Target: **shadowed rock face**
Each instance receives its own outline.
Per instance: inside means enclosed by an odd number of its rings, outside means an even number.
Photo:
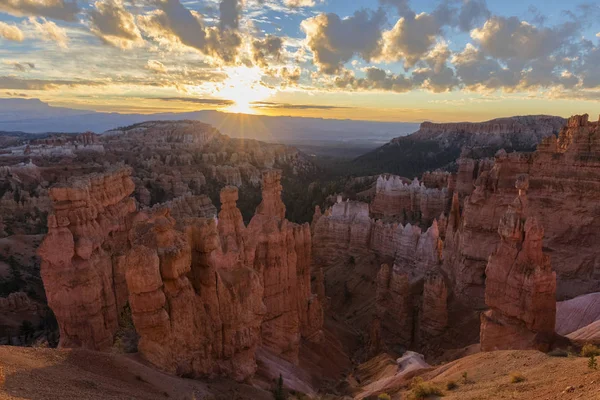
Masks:
[[[479,307],[484,305],[485,270],[489,256],[496,248],[500,240],[497,232],[501,218],[518,193],[513,184],[518,176],[524,174],[529,175],[528,206],[528,215],[535,218],[544,228],[543,247],[552,254],[553,266],[557,274],[557,299],[561,300],[592,292],[600,291],[600,256],[594,246],[600,239],[600,215],[597,211],[600,204],[597,194],[600,189],[600,128],[598,122],[589,122],[585,115],[571,117],[557,137],[552,136],[543,140],[533,154],[497,152],[492,168],[481,173],[476,180],[471,194],[465,198],[457,229],[453,231],[451,242],[446,239],[444,254],[444,268],[452,282],[452,291],[461,302]]]
[[[533,349],[548,350],[554,336],[556,313],[556,275],[552,270],[549,256],[542,252],[543,228],[535,217],[528,217],[526,191],[528,187],[528,178],[522,177],[517,182],[518,196],[501,219],[498,230],[501,240],[495,252],[490,256],[486,271],[486,285],[485,300],[490,310],[481,315],[481,347],[483,351],[503,349]]]
[[[419,227],[409,224],[387,223],[369,218],[369,204],[352,201],[343,201],[339,198],[337,203],[323,213],[317,208],[313,222],[314,263],[329,269],[340,263],[349,262],[346,267],[351,275],[356,259],[367,258],[373,255],[387,262],[382,265],[375,279],[376,293],[376,303],[372,314],[377,322],[371,324],[370,331],[374,332],[371,341],[373,348],[382,348],[384,344],[400,344],[406,346],[413,344],[423,338],[437,336],[447,326],[447,289],[441,271],[441,257],[442,243],[436,219],[424,233]]]
[[[136,212],[129,170],[119,170],[50,190],[55,210],[49,221],[50,230],[41,247],[42,273],[50,305],[56,314],[61,330],[61,346],[103,350],[112,346],[121,310],[128,300],[136,330],[140,337],[138,349],[147,360],[167,372],[187,376],[227,376],[240,381],[251,377],[256,370],[256,349],[261,343],[273,353],[297,363],[301,337],[317,342],[322,339],[323,309],[322,273],[316,281],[317,297],[311,291],[311,239],[309,226],[293,224],[284,219],[285,208],[281,200],[281,171],[266,171],[263,177],[263,200],[249,226],[245,227],[237,205],[238,191],[237,187],[227,187],[221,191],[222,208],[218,219],[197,216],[212,211],[204,199],[186,198],[141,212]]]
[[[432,221],[444,212],[449,199],[448,182],[446,177],[445,186],[440,188],[435,187],[431,188],[426,187],[424,183],[420,183],[418,179],[414,179],[410,184],[404,183],[402,179],[398,176],[391,176],[387,177],[381,176],[377,180],[375,197],[370,207],[371,213],[376,217],[398,217],[401,223],[406,223],[410,220],[418,219],[428,223]],[[431,182],[434,186],[439,185],[439,182]],[[429,180],[431,181],[432,174],[429,174]]]

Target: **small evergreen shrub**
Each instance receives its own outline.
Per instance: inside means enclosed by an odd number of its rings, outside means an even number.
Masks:
[[[598,368],[596,357],[593,353],[592,355],[590,355],[588,362],[588,368],[590,369],[597,370]]]

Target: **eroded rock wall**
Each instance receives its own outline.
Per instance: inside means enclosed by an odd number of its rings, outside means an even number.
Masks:
[[[447,176],[440,177],[429,174],[426,179],[434,187],[429,187],[415,179],[409,184],[404,179],[398,176],[379,177],[376,184],[376,192],[370,207],[371,214],[377,218],[387,218],[392,217],[403,223],[414,221],[429,223],[445,211],[449,199],[448,180]],[[438,188],[441,179],[446,181],[446,187]]]
[[[244,226],[241,211],[237,208],[238,188],[231,186],[221,190],[222,208],[217,219],[211,214],[214,209],[205,196],[187,196],[138,213],[132,195],[134,188],[129,169],[122,169],[85,178],[52,188],[50,193],[54,203],[54,213],[49,219],[49,232],[39,250],[42,260],[42,273],[50,307],[55,311],[61,332],[61,346],[105,350],[113,345],[120,311],[129,302],[135,328],[140,337],[138,349],[147,360],[169,373],[193,377],[225,376],[239,380],[250,378],[256,370],[256,350],[261,344],[274,354],[296,363],[302,339],[319,343],[322,339],[324,289],[322,272],[316,271],[314,282],[311,278],[312,252],[310,226],[291,223],[285,219],[285,207],[281,199],[281,171],[271,169],[263,174],[263,200],[249,226]]]
[[[135,191],[129,169],[120,169],[101,174],[94,175],[51,188],[49,193],[55,211],[48,219],[48,233],[38,251],[42,260],[41,271],[49,305],[53,310],[59,323],[61,347],[83,347],[96,350],[106,349],[113,344],[113,336],[118,327],[118,316],[128,297],[122,260],[128,249],[127,233],[131,225],[132,216],[136,210],[135,200],[129,196]]]
[[[490,309],[481,315],[481,347],[483,351],[506,349],[538,349],[544,351],[548,350],[554,338],[556,315],[556,276],[550,264],[550,257],[542,251],[542,244],[544,229],[536,218],[528,216],[527,197],[525,193],[528,187],[528,178],[522,175],[517,183],[519,194],[501,219],[498,230],[501,240],[497,248],[490,257],[486,269],[486,279],[485,302]]]
[[[476,180],[471,194],[465,197],[460,218],[450,241],[446,240],[444,254],[444,268],[451,280],[454,295],[464,303],[479,307],[484,306],[485,269],[488,257],[501,241],[497,234],[500,219],[517,194],[514,183],[519,175],[525,174],[529,176],[528,202],[530,215],[538,220],[545,230],[543,244],[553,256],[553,263],[557,276],[557,299],[561,300],[592,292],[600,291],[600,257],[593,244],[600,240],[600,216],[597,212],[600,202],[596,194],[600,188],[600,129],[597,122],[591,122],[586,115],[572,117],[557,137],[546,138],[539,145],[537,151],[532,154],[497,152],[492,169],[484,167]]]

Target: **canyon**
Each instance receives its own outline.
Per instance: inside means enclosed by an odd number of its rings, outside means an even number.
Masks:
[[[452,147],[468,136],[451,168],[426,170],[417,177],[389,173],[347,177],[329,185],[318,180],[323,171],[298,150],[286,146],[229,138],[211,126],[193,121],[154,121],[114,130],[100,136],[85,134],[68,140],[59,136],[28,144],[27,154],[13,147],[0,174],[4,187],[2,222],[4,240],[45,232],[39,226],[47,221],[47,232],[37,251],[45,298],[58,323],[60,348],[107,352],[131,352],[165,374],[208,382],[225,378],[231,387],[248,384],[263,391],[273,390],[280,375],[286,388],[316,398],[320,395],[363,397],[385,392],[401,393],[411,377],[444,375],[442,363],[481,358],[478,352],[499,358],[502,350],[539,351],[574,348],[596,341],[600,309],[600,256],[594,245],[600,238],[600,124],[583,115],[564,120],[545,116],[517,117],[478,124],[423,124],[414,136]],[[0,312],[48,314],[39,298],[22,291],[0,298]],[[310,202],[314,210],[311,222],[294,221],[283,199],[290,194],[323,198]],[[284,185],[310,178],[315,180],[294,193]],[[535,151],[513,151],[516,142],[526,150],[538,143]],[[63,147],[76,146],[74,151],[55,153]],[[101,145],[103,152],[83,148]]]

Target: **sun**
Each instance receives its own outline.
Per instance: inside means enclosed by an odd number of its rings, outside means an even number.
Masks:
[[[269,97],[273,92],[273,90],[264,85],[261,80],[262,74],[260,68],[255,67],[237,66],[235,67],[226,67],[225,71],[228,77],[223,82],[222,87],[219,91],[219,96],[234,102],[231,106],[227,107],[227,111],[238,113],[245,113],[252,114],[254,111],[252,106],[254,102],[262,101]]]

